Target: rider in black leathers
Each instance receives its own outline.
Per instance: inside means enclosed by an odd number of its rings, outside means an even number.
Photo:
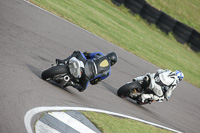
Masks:
[[[83,53],[79,51],[74,51],[72,55],[67,58],[68,59],[62,60],[56,59],[56,63],[59,64],[63,64],[67,63],[74,57],[83,62],[83,66],[81,68],[81,75],[79,78],[79,82],[73,81],[68,83],[66,86],[72,86],[81,92],[85,90],[86,89],[89,82],[93,85],[97,84],[102,80],[103,80],[109,76],[111,72],[111,66],[113,66],[117,61],[117,56],[115,52],[111,52],[106,55],[100,52],[96,52],[92,53],[86,52]]]

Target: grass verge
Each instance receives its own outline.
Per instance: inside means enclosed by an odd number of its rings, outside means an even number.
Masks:
[[[106,133],[131,133],[129,132],[136,133],[171,133],[171,131],[159,128],[149,125],[133,120],[119,117],[111,116],[113,115],[108,115],[103,113],[89,112],[81,111],[81,113],[87,117],[101,132]]]

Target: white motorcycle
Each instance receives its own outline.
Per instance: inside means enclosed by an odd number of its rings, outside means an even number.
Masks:
[[[146,99],[143,103],[142,100],[141,95],[144,94],[151,94],[152,92],[153,91],[148,88],[148,87],[151,81],[151,80],[150,76],[149,78],[143,79],[143,81],[134,81],[128,82],[124,85],[119,88],[117,92],[117,95],[122,98],[124,98],[128,97],[132,99],[137,102],[137,104],[141,105],[148,104],[152,104],[150,103],[155,102],[157,101],[150,99]],[[145,85],[144,83],[145,81]]]

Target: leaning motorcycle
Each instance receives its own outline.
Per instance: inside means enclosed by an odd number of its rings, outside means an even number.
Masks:
[[[148,87],[151,81],[151,80],[150,76],[147,81],[144,77],[143,81],[134,81],[128,82],[124,85],[119,88],[117,92],[117,95],[122,98],[124,98],[128,97],[132,99],[137,102],[137,104],[141,105],[148,104],[152,104],[150,103],[155,102],[157,101],[150,99],[146,99],[142,104],[142,100],[141,95],[144,94],[151,94],[152,92],[152,90],[148,89]]]
[[[82,62],[77,59],[77,58],[74,57],[69,60],[70,61],[65,61],[68,63],[52,65],[52,67],[48,69],[43,71],[41,75],[42,80],[53,81],[59,84],[63,87],[67,87],[69,82],[79,82],[79,78],[81,77],[81,67],[83,64]]]

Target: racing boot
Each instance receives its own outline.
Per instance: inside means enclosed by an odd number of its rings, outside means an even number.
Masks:
[[[80,85],[81,84],[76,83],[72,86],[75,88],[80,92],[82,92],[86,89],[84,88]]]
[[[69,60],[69,58],[62,60],[61,59],[57,59],[55,60],[57,65],[63,65],[67,64],[67,63]]]
[[[65,60],[57,59],[55,61],[57,65],[64,65],[65,64]]]

